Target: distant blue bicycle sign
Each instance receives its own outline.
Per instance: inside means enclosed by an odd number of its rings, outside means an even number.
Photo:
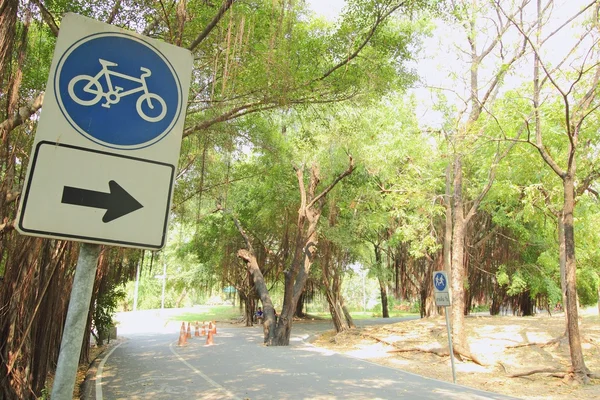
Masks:
[[[437,272],[434,276],[434,285],[437,290],[441,292],[443,292],[447,290],[447,281],[445,276],[443,273]]]
[[[55,75],[54,87],[57,100],[63,114],[75,130],[87,138],[103,146],[121,149],[136,149],[151,146],[166,136],[171,130],[181,114],[183,102],[180,82],[170,62],[152,45],[131,35],[116,33],[100,33],[83,38],[71,46],[63,55],[58,64]]]

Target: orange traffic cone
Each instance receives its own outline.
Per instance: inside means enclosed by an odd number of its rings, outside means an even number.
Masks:
[[[187,338],[191,338],[192,337],[191,335],[191,331],[190,322],[188,322],[187,329]]]
[[[178,346],[181,346],[186,345],[187,341],[187,336],[184,322],[183,321],[180,329],[180,333],[178,342]]]
[[[203,321],[201,334],[202,336],[206,336],[207,332],[206,331],[206,323],[207,322]]]
[[[216,321],[213,321],[213,331],[212,329],[213,334],[217,334],[217,328]]]
[[[200,336],[199,327],[199,323],[197,320],[195,323],[195,330],[194,335],[195,337],[199,337]]]
[[[213,333],[211,329],[209,329],[207,335],[207,339],[205,344],[208,345],[212,345],[214,344],[213,339]]]

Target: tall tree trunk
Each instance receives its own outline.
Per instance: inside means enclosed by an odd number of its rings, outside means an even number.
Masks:
[[[563,215],[565,250],[566,304],[565,309],[567,313],[567,326],[571,360],[571,368],[575,378],[580,381],[585,383],[589,383],[589,371],[585,364],[583,356],[578,320],[576,276],[575,242],[573,225],[575,220],[573,215],[575,203],[574,177],[572,173],[567,173],[563,181],[564,195]],[[573,159],[572,170],[575,170],[575,162]]]
[[[598,285],[597,293],[598,295],[598,303],[597,301],[598,314],[600,317],[600,280],[599,278]]]
[[[255,313],[256,311],[256,304],[255,299],[253,295],[248,295],[250,296],[245,296],[245,312],[246,326],[253,326]],[[240,305],[242,304],[240,301]]]
[[[187,288],[184,288],[183,290],[176,301],[176,308],[181,308],[182,304],[185,299],[185,298],[187,295]]]
[[[302,293],[298,300],[296,307],[296,311],[295,316],[299,318],[304,318],[305,316],[304,310],[305,294],[303,291]]]
[[[562,213],[558,213],[558,229],[559,251],[559,258],[560,278],[562,297],[562,307],[564,311],[565,327],[569,326],[568,325],[568,311],[566,307],[567,301],[567,291],[566,264],[565,236],[564,231],[564,219]],[[568,329],[567,332],[568,335]]]
[[[275,322],[275,310],[262,274],[252,247],[249,249],[242,249],[238,250],[238,256],[245,261],[248,270],[252,276],[258,294],[263,306],[264,320],[263,325],[264,339],[264,343],[269,345],[273,342]],[[239,230],[243,232],[240,228],[239,223],[234,219]]]
[[[382,317],[385,318],[389,318],[388,296],[387,293],[387,284],[384,279],[383,280],[380,276],[378,279],[379,283],[381,300],[382,310]]]
[[[394,257],[394,261],[393,259],[394,265],[394,296],[397,300],[401,300],[402,297],[400,287],[401,278],[400,275],[400,262],[398,257]]]
[[[0,4],[0,88],[4,87],[4,79],[8,78],[7,70],[9,72],[8,64],[9,66],[13,55],[13,48],[16,29],[16,25],[19,7],[19,0],[3,0]]]
[[[337,333],[345,331],[351,328],[350,327],[347,322],[345,316],[341,303],[336,295],[333,291],[329,290],[326,293],[328,304],[334,327]]]
[[[373,243],[374,247],[375,262],[376,270],[378,271],[377,276],[378,281],[379,285],[381,302],[382,310],[382,318],[389,318],[389,313],[387,291],[387,281],[384,277],[385,275],[381,249],[379,241],[375,243]]]
[[[278,318],[272,345],[278,345],[287,346],[289,343],[293,322],[293,318],[298,300],[305,286],[312,265],[314,260],[314,255],[318,241],[317,226],[320,217],[323,203],[313,208],[303,210],[304,218],[308,226],[306,239],[303,238],[302,232],[299,233],[300,240],[296,245],[296,261],[292,261],[293,269],[284,273],[285,279],[285,288],[284,299],[280,316]]]
[[[322,275],[322,281],[323,287],[328,304],[330,313],[334,327],[337,333],[342,332],[354,327],[351,317],[348,319],[349,314],[344,308],[343,298],[341,292],[342,283],[341,274],[341,268],[338,268],[334,260],[334,245],[329,241],[325,241],[323,248],[323,256],[321,257]],[[330,213],[330,225],[332,225],[332,218]]]
[[[462,352],[466,351],[466,335],[464,327],[465,313],[464,315],[465,295],[464,283],[466,279],[465,274],[464,258],[465,226],[462,193],[462,160],[456,156],[454,170],[454,205],[452,245],[452,268],[451,279],[452,301],[452,334],[455,352]]]
[[[445,203],[445,223],[443,249],[443,263],[444,269],[449,275],[451,272],[452,252],[452,163],[449,162],[446,168],[445,177],[446,182],[444,199]]]

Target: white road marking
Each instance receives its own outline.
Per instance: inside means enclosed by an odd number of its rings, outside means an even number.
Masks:
[[[173,342],[169,346],[171,351],[178,359],[195,373],[202,377],[205,380],[214,387],[226,393],[229,398],[236,400],[241,400],[241,399],[225,388],[196,368],[190,364],[173,349]]]
[[[96,390],[95,399],[98,400],[103,400],[102,389],[102,374],[104,365],[107,360],[110,356],[123,342],[121,342],[114,347],[102,360],[99,365],[98,368],[96,375]]]

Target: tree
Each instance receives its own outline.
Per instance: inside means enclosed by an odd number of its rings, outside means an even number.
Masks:
[[[321,249],[321,253],[318,258],[318,262],[321,268],[321,282],[329,307],[335,330],[339,333],[355,327],[354,322],[345,304],[344,298],[342,295],[342,284],[344,275],[348,266],[352,260],[352,253],[350,249],[353,240],[345,235],[341,231],[349,227],[341,221],[343,216],[337,201],[339,196],[329,196],[328,201],[328,223],[326,228],[322,229]]]
[[[494,5],[488,5],[475,1],[470,5],[457,5],[454,14],[458,27],[462,28],[467,41],[467,48],[463,50],[467,57],[465,64],[468,69],[469,79],[465,83],[466,99],[462,100],[465,108],[450,116],[452,121],[443,128],[449,148],[448,159],[452,166],[446,166],[446,212],[451,213],[451,217],[446,214],[446,246],[451,243],[451,251],[445,250],[443,255],[451,257],[450,263],[444,259],[444,266],[451,265],[452,318],[452,332],[455,353],[476,360],[468,347],[464,324],[466,298],[465,294],[468,278],[465,262],[465,243],[468,225],[476,214],[482,202],[492,187],[498,165],[511,149],[512,144],[501,144],[486,137],[484,120],[509,72],[524,53],[524,45],[509,46],[505,41],[506,34],[512,26],[511,22],[499,16]],[[521,15],[522,10],[527,2],[523,1],[515,5],[510,12],[510,16]],[[465,181],[465,173],[472,169],[477,169],[479,173]],[[487,153],[484,158],[479,158],[473,153],[476,149]],[[484,67],[486,62],[491,64],[491,72],[485,71]],[[486,80],[482,79],[482,71],[487,72]],[[485,150],[486,145],[491,151],[491,158]],[[448,92],[456,92],[449,88]],[[483,44],[479,41],[484,37]]]
[[[533,35],[525,29],[522,23],[511,17],[507,17],[518,30],[533,53],[532,96],[533,117],[525,119],[528,126],[532,125],[527,142],[535,148],[545,163],[562,181],[563,203],[559,218],[559,239],[564,245],[564,276],[568,335],[571,360],[571,374],[576,381],[588,383],[590,374],[583,357],[578,322],[575,245],[574,216],[577,190],[576,186],[578,153],[590,146],[591,142],[580,141],[585,137],[588,119],[598,107],[598,84],[600,80],[600,56],[594,49],[598,44],[600,2],[592,1],[549,33],[545,35],[543,22],[553,8],[553,0],[542,6],[542,0],[537,0],[536,5],[535,31]],[[544,47],[551,45],[551,38],[573,20],[585,18],[589,14],[589,19],[585,20],[583,32],[571,48],[556,62],[551,62],[543,52]],[[560,149],[548,149],[546,128],[552,124],[547,122],[542,113],[544,103],[554,98],[561,102],[562,115],[561,117],[562,133],[565,145]],[[592,176],[583,177],[583,191]]]
[[[292,327],[293,319],[299,299],[303,291],[313,263],[318,241],[317,227],[324,207],[327,194],[345,177],[351,174],[354,169],[353,157],[350,157],[348,168],[343,172],[335,177],[329,185],[319,191],[320,175],[320,169],[315,163],[310,167],[309,182],[305,187],[304,178],[304,167],[296,167],[296,174],[300,196],[300,204],[296,226],[296,231],[290,264],[284,271],[284,301],[276,324],[275,325],[272,304],[252,247],[249,239],[245,236],[246,249],[238,252],[239,256],[246,262],[255,282],[256,287],[264,307],[265,317],[265,343],[269,345],[288,345]],[[244,235],[243,228],[239,227],[240,233]]]

